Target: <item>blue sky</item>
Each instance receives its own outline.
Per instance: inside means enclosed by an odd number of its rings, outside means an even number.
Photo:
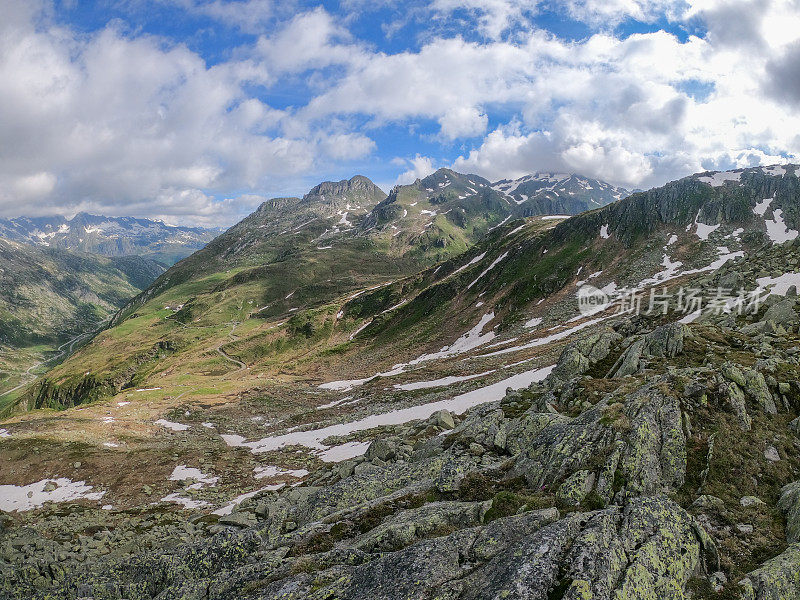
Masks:
[[[496,179],[549,170],[576,172],[628,187],[650,187],[701,170],[731,168],[795,160],[800,147],[797,78],[790,77],[800,63],[800,8],[795,0],[430,0],[350,0],[322,2],[263,0],[0,0],[0,98],[0,216],[92,212],[161,218],[172,223],[228,225],[269,197],[301,194],[320,181],[364,174],[386,189],[446,166]]]

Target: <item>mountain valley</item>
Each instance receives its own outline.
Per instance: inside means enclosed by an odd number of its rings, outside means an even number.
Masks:
[[[10,514],[0,526],[0,597],[59,598],[645,598],[797,598],[800,572],[800,357],[797,352],[800,272],[800,167],[790,165],[698,174],[634,195],[581,177],[546,174],[497,183],[445,170],[385,194],[364,177],[320,185],[303,198],[275,199],[163,274],[114,315],[107,327],[7,403],[0,427],[2,510]],[[578,303],[586,293],[597,301],[588,308]]]

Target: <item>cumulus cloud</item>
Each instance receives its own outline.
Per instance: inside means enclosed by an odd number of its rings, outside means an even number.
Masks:
[[[191,214],[204,215],[215,206],[208,196],[242,188],[266,189],[291,176],[306,173],[325,161],[352,160],[370,153],[375,145],[365,134],[323,124],[305,125],[292,132],[291,115],[247,94],[247,86],[274,82],[271,66],[284,67],[276,58],[266,62],[256,51],[245,58],[209,67],[200,56],[181,45],[147,35],[131,37],[112,26],[85,37],[42,19],[44,7],[12,0],[0,0],[0,115],[0,214],[19,214],[21,200],[28,203],[24,212],[33,213],[48,207],[67,213],[87,204],[113,215],[140,207],[143,214],[179,214],[180,200],[193,207]],[[319,25],[312,32],[318,33],[325,16],[317,10],[304,20]],[[288,66],[293,69],[308,59],[298,54]]]
[[[395,185],[405,185],[410,184],[417,180],[426,177],[436,171],[434,161],[429,157],[425,157],[418,154],[414,158],[406,160],[404,159],[398,159],[394,162],[400,165],[411,167],[398,176]]]
[[[410,139],[426,144],[419,155],[413,150],[395,163],[398,184],[414,181],[444,164],[497,179],[543,170],[574,171],[631,187],[648,187],[697,171],[799,159],[800,132],[800,0],[486,0],[438,0],[412,3],[412,10],[439,24],[450,18],[462,28],[455,33],[434,27],[400,49],[380,50],[353,35],[353,14],[340,16],[321,8],[285,12],[290,4],[264,0],[130,0],[174,4],[254,34],[225,61],[211,65],[183,44],[110,26],[82,36],[53,22],[47,1],[0,0],[0,214],[30,212],[92,210],[113,214],[134,213],[201,222],[231,218],[274,191],[285,192],[288,181],[307,181],[320,171],[346,170],[372,154],[397,154],[383,128],[405,128]],[[535,18],[547,9],[588,24],[591,34],[580,40],[565,40],[537,26]],[[652,23],[665,18],[696,34],[679,37],[663,30],[622,36],[618,25],[628,20]],[[270,93],[287,87],[298,92],[295,104],[269,104]],[[347,0],[348,10],[374,10],[362,0]],[[373,5],[395,9],[406,5],[395,0],[382,0]]]

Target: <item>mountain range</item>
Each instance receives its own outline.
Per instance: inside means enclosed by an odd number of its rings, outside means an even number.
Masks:
[[[321,184],[304,197],[271,200],[193,255],[168,269],[113,317],[108,327],[6,404],[0,480],[10,484],[0,509],[10,511],[0,538],[0,594],[24,598],[481,599],[679,598],[764,600],[800,598],[800,379],[797,287],[800,283],[800,166],[784,165],[695,174],[645,192],[630,193],[582,178],[548,174],[495,183],[445,170],[386,194],[364,177]]]
[[[70,219],[62,216],[42,217],[22,217],[11,219],[0,219],[0,238],[50,248],[76,251],[110,257],[138,255],[170,265],[200,249],[220,233],[221,229],[211,229],[171,226],[159,221],[126,217],[108,217],[79,213]]]

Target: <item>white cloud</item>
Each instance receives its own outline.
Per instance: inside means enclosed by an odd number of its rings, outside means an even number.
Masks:
[[[528,17],[537,11],[539,2],[528,0],[435,0],[432,5],[432,9],[448,17],[452,15],[455,11],[462,10],[469,12],[477,17],[479,31],[488,38],[499,39],[507,30],[515,25],[528,23]]]
[[[446,111],[439,119],[442,134],[448,139],[468,138],[476,136],[485,132],[488,124],[488,116],[480,112],[477,108],[466,106],[459,106]]]
[[[112,26],[88,36],[52,24],[46,3],[0,0],[0,214],[27,212],[95,207],[96,212],[125,212],[210,221],[250,207],[250,201],[216,200],[245,192],[265,196],[339,165],[342,170],[376,151],[396,151],[376,145],[385,126],[404,127],[426,144],[423,155],[401,160],[399,183],[427,176],[448,152],[455,168],[498,179],[540,170],[576,171],[630,187],[647,187],[696,171],[794,159],[800,155],[800,79],[800,0],[569,0],[565,2],[509,0],[435,0],[423,9],[433,25],[403,51],[379,51],[354,37],[343,20],[321,8],[281,16],[294,5],[266,0],[163,0],[260,35],[252,45],[235,49],[230,60],[211,66],[185,46],[145,35],[127,34]],[[582,40],[567,41],[536,27],[532,18],[543,8],[556,9],[588,24],[593,34]],[[679,38],[663,31],[621,37],[616,26],[627,19],[651,22],[663,15],[699,35]],[[295,106],[272,107],[263,99],[285,88],[298,96]],[[445,36],[440,26],[451,18],[463,34]],[[350,10],[373,10],[361,0],[348,0]],[[392,0],[378,3],[399,10],[405,4]],[[441,153],[429,145],[442,142]],[[409,9],[420,14],[419,1]]]
[[[14,191],[21,199],[28,200],[35,200],[43,197],[52,192],[56,183],[56,178],[52,173],[44,172],[40,172],[35,174],[20,177],[12,182],[12,187]]]
[[[0,0],[0,13],[7,17],[0,21],[0,215],[31,214],[45,210],[71,213],[79,206],[90,205],[105,213],[182,215],[180,198],[200,217],[216,209],[222,215],[226,209],[210,199],[210,195],[246,188],[265,190],[278,187],[288,178],[307,173],[322,163],[363,157],[375,148],[368,136],[324,123],[295,125],[289,112],[272,108],[247,93],[246,86],[275,80],[260,56],[251,56],[210,67],[198,55],[184,47],[150,36],[129,37],[111,26],[87,37],[39,18],[43,14],[16,0]],[[290,67],[302,64],[308,59],[296,54],[294,59],[283,59]],[[325,18],[318,10],[309,17],[318,25]],[[201,193],[206,204],[197,204]]]
[[[436,171],[432,158],[422,156],[418,154],[413,159],[396,161],[401,164],[410,166],[410,168],[399,175],[394,185],[406,185],[412,183],[418,179],[424,178]]]
[[[270,70],[281,72],[297,72],[312,68],[318,69],[337,64],[349,64],[359,59],[361,52],[358,46],[352,42],[349,32],[337,24],[329,13],[321,8],[297,15],[279,33],[269,36],[262,36],[257,43],[256,52]]]

